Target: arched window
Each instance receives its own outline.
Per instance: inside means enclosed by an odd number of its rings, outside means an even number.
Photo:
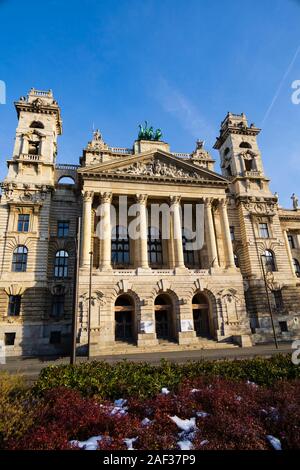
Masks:
[[[295,272],[296,276],[299,277],[300,277],[300,265],[298,260],[294,258],[293,261]]]
[[[190,267],[195,267],[196,263],[196,256],[195,250],[191,250],[191,246],[194,240],[192,236],[191,232],[186,229],[182,229],[182,241],[184,258],[184,262],[185,266]]]
[[[252,171],[254,167],[253,163],[253,159],[252,158],[250,159],[244,159],[245,166],[245,170],[248,171]]]
[[[38,121],[34,121],[30,124],[30,128],[40,129],[44,129],[44,124],[42,122]]]
[[[32,155],[38,155],[39,153],[39,149],[40,143],[39,141],[31,140],[33,141],[29,141],[29,154]]]
[[[70,185],[74,185],[75,183],[74,179],[70,176],[61,176],[58,181],[58,184]]]
[[[160,266],[163,264],[162,245],[162,241],[161,234],[158,228],[156,227],[148,227],[148,257],[150,265],[155,266]]]
[[[13,251],[12,271],[17,272],[25,272],[27,268],[27,262],[28,250],[25,245],[20,245]]]
[[[251,149],[252,147],[250,143],[246,142],[242,141],[244,142],[241,142],[239,146],[240,148],[244,148]]]
[[[115,226],[112,231],[111,248],[112,265],[115,267],[120,266],[128,266],[130,262],[130,251],[129,244],[128,231],[126,227],[122,226]]]
[[[57,278],[63,278],[68,276],[68,260],[69,256],[67,252],[63,250],[59,250],[56,254],[55,257],[54,276]]]
[[[230,150],[229,147],[225,148],[224,153],[224,155],[223,153],[224,157],[227,155],[229,155],[227,154],[231,151]]]
[[[272,271],[276,271],[275,258],[273,252],[270,250],[266,250],[262,256],[262,257],[266,271],[268,272]]]

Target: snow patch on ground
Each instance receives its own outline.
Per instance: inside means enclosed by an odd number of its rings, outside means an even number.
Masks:
[[[196,416],[199,417],[205,417],[209,416],[209,413],[202,411],[198,412],[196,412]]]
[[[137,439],[137,437],[133,438],[125,438],[124,441],[125,445],[126,443],[127,449],[128,450],[134,450],[133,445],[133,444]]]
[[[178,441],[177,443],[180,448],[180,450],[191,450],[193,447],[193,445],[191,441],[189,440],[181,440],[183,441]]]
[[[69,443],[73,446],[79,447],[80,449],[87,450],[97,450],[98,448],[98,442],[102,440],[102,436],[100,435],[98,436],[94,436],[85,441],[81,441],[75,440],[70,441]]]
[[[123,399],[118,399],[114,401],[114,407],[111,411],[110,414],[113,415],[120,414],[122,415],[127,414],[128,407],[125,406],[127,402],[127,400]]]
[[[166,395],[170,393],[171,392],[167,389],[169,388],[164,387],[161,389],[161,393]]]
[[[252,386],[255,388],[258,388],[258,385],[254,382],[247,380],[246,383],[247,385]]]
[[[152,421],[146,417],[147,418],[145,418],[141,421],[141,425],[143,426],[147,426],[150,425]]]
[[[175,415],[175,416],[169,418],[178,426],[178,428],[187,433],[193,431],[197,429],[196,426],[196,419],[197,418],[193,417],[189,419],[182,419]]]
[[[210,442],[206,439],[200,442],[200,446],[202,446],[207,444]]]
[[[269,442],[275,450],[282,450],[282,448],[281,443],[279,439],[271,435],[267,435],[266,437]]]

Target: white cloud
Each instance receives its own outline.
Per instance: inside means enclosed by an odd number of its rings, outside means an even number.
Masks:
[[[204,119],[196,106],[179,90],[173,86],[165,79],[160,79],[158,82],[155,94],[156,98],[166,112],[174,116],[187,131],[195,138],[206,138],[214,136],[214,131],[208,122]]]

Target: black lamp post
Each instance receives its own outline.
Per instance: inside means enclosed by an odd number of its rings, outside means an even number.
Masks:
[[[266,277],[265,267],[263,259],[263,256],[261,256],[261,262],[263,274],[264,281],[267,298],[268,303],[268,307],[271,320],[272,327],[274,340],[275,346],[277,350],[278,348],[278,343],[275,329],[273,316],[271,304],[269,294],[269,289],[271,290],[269,286],[268,285]]]
[[[90,360],[90,343],[91,317],[91,313],[92,293],[92,278],[93,258],[93,253],[92,251],[88,254],[90,254],[90,264],[89,283],[89,290],[88,309],[88,320],[87,324],[88,334],[88,346],[87,359]]]
[[[77,332],[77,328],[78,306],[78,288],[79,270],[80,248],[81,226],[81,219],[80,216],[77,220],[77,227],[75,241],[75,270],[74,277],[73,300],[73,305],[72,328],[72,342],[70,360],[70,364],[73,365],[76,363],[76,354]]]

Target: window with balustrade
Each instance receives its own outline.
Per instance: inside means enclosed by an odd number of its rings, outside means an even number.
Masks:
[[[57,236],[60,238],[67,237],[69,234],[69,221],[58,221],[57,224]]]
[[[259,223],[259,236],[262,238],[269,238],[269,231],[268,224],[266,223]]]
[[[156,227],[148,227],[148,256],[149,264],[153,267],[162,267],[163,261],[162,239],[160,230]]]
[[[124,267],[129,266],[130,262],[130,246],[127,227],[121,226],[115,226],[112,231],[111,246],[111,258],[113,267]]]
[[[18,216],[18,220],[17,231],[20,232],[27,232],[29,231],[29,227],[30,215],[28,214],[19,214]]]
[[[191,248],[193,248],[193,242],[195,241],[195,237],[192,237],[192,236],[191,232],[186,229],[182,229],[182,243],[183,247],[184,263],[186,267],[188,267],[192,268],[196,267],[197,262],[197,258],[195,250]]]

